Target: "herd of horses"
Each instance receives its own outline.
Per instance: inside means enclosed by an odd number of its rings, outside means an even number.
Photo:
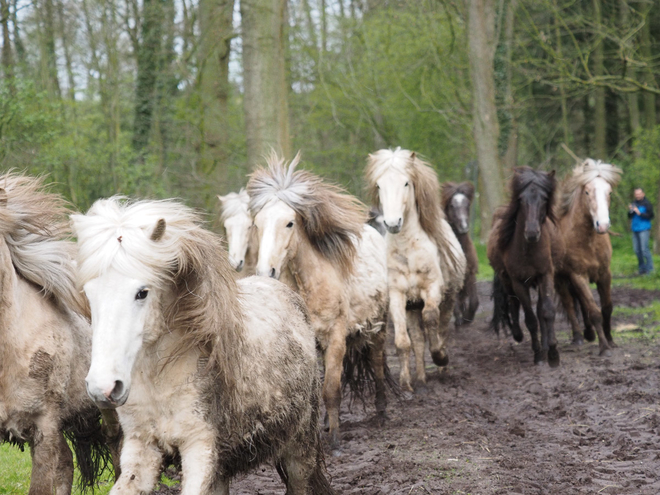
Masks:
[[[320,422],[320,401],[324,401],[326,440],[334,453],[341,449],[339,407],[346,386],[354,397],[374,396],[377,419],[385,420],[388,393],[423,389],[426,379],[424,356],[427,343],[434,364],[447,366],[451,316],[457,329],[472,322],[479,303],[476,291],[477,254],[469,235],[469,213],[475,190],[470,183],[440,185],[436,171],[413,152],[399,148],[371,153],[363,175],[373,208],[309,171],[298,169],[300,154],[289,163],[273,152],[240,192],[219,197],[226,240],[204,228],[203,216],[175,200],[131,201],[121,197],[97,200],[86,214],[74,214],[59,196],[48,191],[41,179],[10,173],[0,177],[0,441],[29,447],[33,462],[29,495],[71,494],[74,472],[74,451],[82,488],[95,487],[102,472],[112,464],[116,479],[111,494],[151,493],[164,466],[174,461],[182,468],[182,494],[228,494],[232,477],[264,462],[273,461],[289,495],[334,494],[326,474]],[[519,167],[511,179],[511,202],[495,213],[487,253],[495,272],[493,328],[509,327],[514,340],[523,340],[518,314],[522,305],[536,363],[560,364],[554,328],[556,291],[570,321],[575,345],[598,336],[601,355],[612,349],[610,281],[609,195],[620,179],[620,169],[588,158],[559,187],[554,174]],[[388,331],[393,332],[400,368],[398,383],[391,377],[384,347]],[[594,301],[588,282],[596,282],[602,307]],[[538,288],[536,312],[529,292]],[[414,379],[410,367],[411,350],[414,355]],[[585,324],[582,334],[576,304]]]

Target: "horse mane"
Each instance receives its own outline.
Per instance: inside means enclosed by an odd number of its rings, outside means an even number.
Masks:
[[[379,202],[377,182],[381,175],[389,168],[393,168],[408,176],[414,188],[415,204],[421,227],[434,242],[441,251],[448,254],[452,258],[452,262],[456,263],[451,245],[444,235],[440,222],[446,218],[441,205],[440,194],[440,184],[436,173],[429,163],[420,159],[415,152],[398,147],[394,150],[383,149],[369,155],[365,175],[367,183],[367,192],[373,204],[377,206]]]
[[[250,210],[254,216],[268,203],[274,199],[281,200],[301,217],[303,229],[312,246],[323,256],[337,266],[342,274],[347,275],[352,272],[357,250],[355,241],[360,238],[364,224],[367,220],[366,207],[356,198],[338,186],[324,182],[320,177],[306,170],[295,170],[301,158],[300,151],[289,164],[273,151],[267,158],[267,166],[255,170],[250,176],[247,188],[250,199]]]
[[[221,209],[220,220],[224,223],[227,219],[242,213],[249,215],[249,197],[245,188],[241,188],[239,192],[231,192],[224,196],[217,196],[221,204]]]
[[[614,187],[620,183],[622,171],[619,167],[589,158],[587,158],[573,169],[572,174],[562,184],[561,191],[562,189],[559,216],[562,217],[568,213],[578,197],[580,192],[584,186],[596,178],[601,177]]]
[[[72,215],[72,222],[78,238],[78,282],[81,286],[112,268],[136,278],[141,278],[155,287],[171,287],[174,293],[173,301],[164,311],[166,324],[169,329],[179,328],[184,332],[183,340],[172,359],[198,347],[209,356],[208,368],[216,372],[228,388],[233,389],[236,374],[240,371],[240,361],[244,331],[234,272],[230,265],[220,237],[203,228],[200,216],[190,208],[174,200],[128,202],[120,196],[96,201],[86,215]]]
[[[88,314],[85,298],[76,290],[74,261],[76,247],[74,243],[68,240],[68,204],[62,197],[45,189],[43,177],[31,177],[10,172],[0,176],[0,233],[6,242],[14,268],[20,276],[39,287],[47,297],[51,297],[58,303],[83,315]]]
[[[546,195],[546,219],[554,223],[556,220],[554,212],[554,201],[556,186],[556,180],[554,174],[549,174],[541,171],[537,171],[529,167],[519,167],[514,169],[514,174],[510,182],[511,200],[507,206],[498,208],[494,217],[501,219],[497,235],[497,246],[500,251],[504,251],[510,244],[514,236],[517,223],[517,217],[521,204],[520,199],[520,195],[526,187],[533,183]]]
[[[446,212],[453,197],[457,194],[461,194],[465,195],[470,203],[472,203],[474,198],[475,188],[471,182],[466,181],[461,183],[447,182],[443,183],[441,187],[441,201],[442,209]]]

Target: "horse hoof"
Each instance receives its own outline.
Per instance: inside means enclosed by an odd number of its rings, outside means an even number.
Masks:
[[[584,332],[584,337],[588,342],[592,342],[596,339],[596,335],[593,329],[591,328],[587,328]]]
[[[385,411],[377,411],[377,413],[374,419],[378,427],[383,427],[387,420],[389,419]]]
[[[580,337],[574,337],[571,343],[571,345],[576,346],[581,346],[584,344],[584,340],[582,336],[578,336]]]
[[[613,349],[615,348],[619,348],[617,347],[619,346],[612,341],[608,341],[608,346]]]
[[[599,355],[602,357],[610,357],[612,356],[612,352],[609,348],[605,348],[600,350]]]
[[[447,366],[449,362],[449,358],[445,350],[440,350],[438,351],[434,351],[432,352],[432,356],[433,362],[437,365],[435,366],[442,367]]]
[[[560,364],[560,358],[558,350],[555,348],[551,348],[548,352],[548,363],[551,368],[557,368]]]
[[[426,384],[426,383],[421,382],[417,382],[415,385],[415,394],[420,396],[424,396],[428,395],[429,390]]]
[[[524,337],[522,331],[513,331],[512,329],[512,335],[515,341],[519,343],[522,342]]]

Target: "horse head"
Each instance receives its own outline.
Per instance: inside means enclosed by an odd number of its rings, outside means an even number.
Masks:
[[[442,188],[443,206],[448,221],[456,233],[460,235],[468,233],[469,229],[470,208],[474,195],[474,186],[469,182],[464,182],[460,184],[450,183],[444,183]]]
[[[609,211],[612,188],[609,182],[602,177],[598,176],[583,186],[583,201],[585,202],[592,220],[595,231],[599,234],[604,234],[608,232],[611,223],[610,220]]]
[[[553,201],[556,184],[554,171],[548,173],[534,170],[530,168],[524,167],[516,170],[513,183],[513,197],[518,199],[520,212],[524,222],[524,237],[527,242],[536,242],[540,241],[542,226],[548,217],[553,218]]]
[[[287,263],[295,254],[298,243],[300,220],[295,211],[281,200],[273,199],[264,206],[254,217],[254,223],[258,233],[259,241],[259,251],[256,269],[256,274],[260,276],[267,276],[278,279]]]
[[[229,262],[234,269],[239,272],[244,268],[253,221],[248,209],[249,197],[245,189],[241,189],[239,193],[230,193],[224,196],[217,196],[221,204],[221,218],[226,234],[229,253]]]

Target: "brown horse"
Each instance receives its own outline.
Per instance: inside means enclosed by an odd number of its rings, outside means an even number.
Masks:
[[[559,366],[559,356],[554,328],[555,313],[553,283],[556,260],[561,260],[563,253],[563,243],[554,224],[553,199],[556,186],[554,172],[547,173],[534,170],[528,167],[516,168],[511,183],[511,200],[509,205],[496,212],[492,230],[488,242],[488,258],[495,271],[493,290],[495,305],[491,326],[498,331],[502,324],[510,327],[515,341],[522,341],[523,335],[518,322],[519,309],[522,303],[525,316],[525,322],[531,336],[534,360],[537,364],[546,360],[552,367]],[[533,310],[530,290],[538,287],[537,313]],[[539,343],[537,331],[540,325],[542,343]]]
[[[610,263],[612,254],[611,244],[608,232],[610,224],[609,214],[610,196],[613,187],[617,185],[621,177],[621,170],[612,165],[588,159],[573,170],[573,174],[562,186],[562,197],[559,214],[559,227],[566,245],[565,257],[562,263],[563,269],[557,271],[555,279],[556,288],[572,328],[573,342],[578,345],[582,344],[585,338],[590,341],[595,340],[594,327],[599,338],[600,355],[606,355],[610,353],[609,349],[614,346],[611,333],[611,316],[612,312]],[[575,298],[579,302],[585,322],[585,332],[583,337],[576,315],[574,304]],[[596,303],[588,282],[596,283],[601,302],[601,310]]]
[[[468,181],[457,184],[452,182],[447,182],[442,185],[442,207],[467,259],[467,266],[463,286],[458,295],[454,310],[455,324],[457,328],[472,322],[479,304],[476,283],[476,275],[478,271],[478,259],[476,250],[469,234],[470,207],[474,198],[474,185]]]

